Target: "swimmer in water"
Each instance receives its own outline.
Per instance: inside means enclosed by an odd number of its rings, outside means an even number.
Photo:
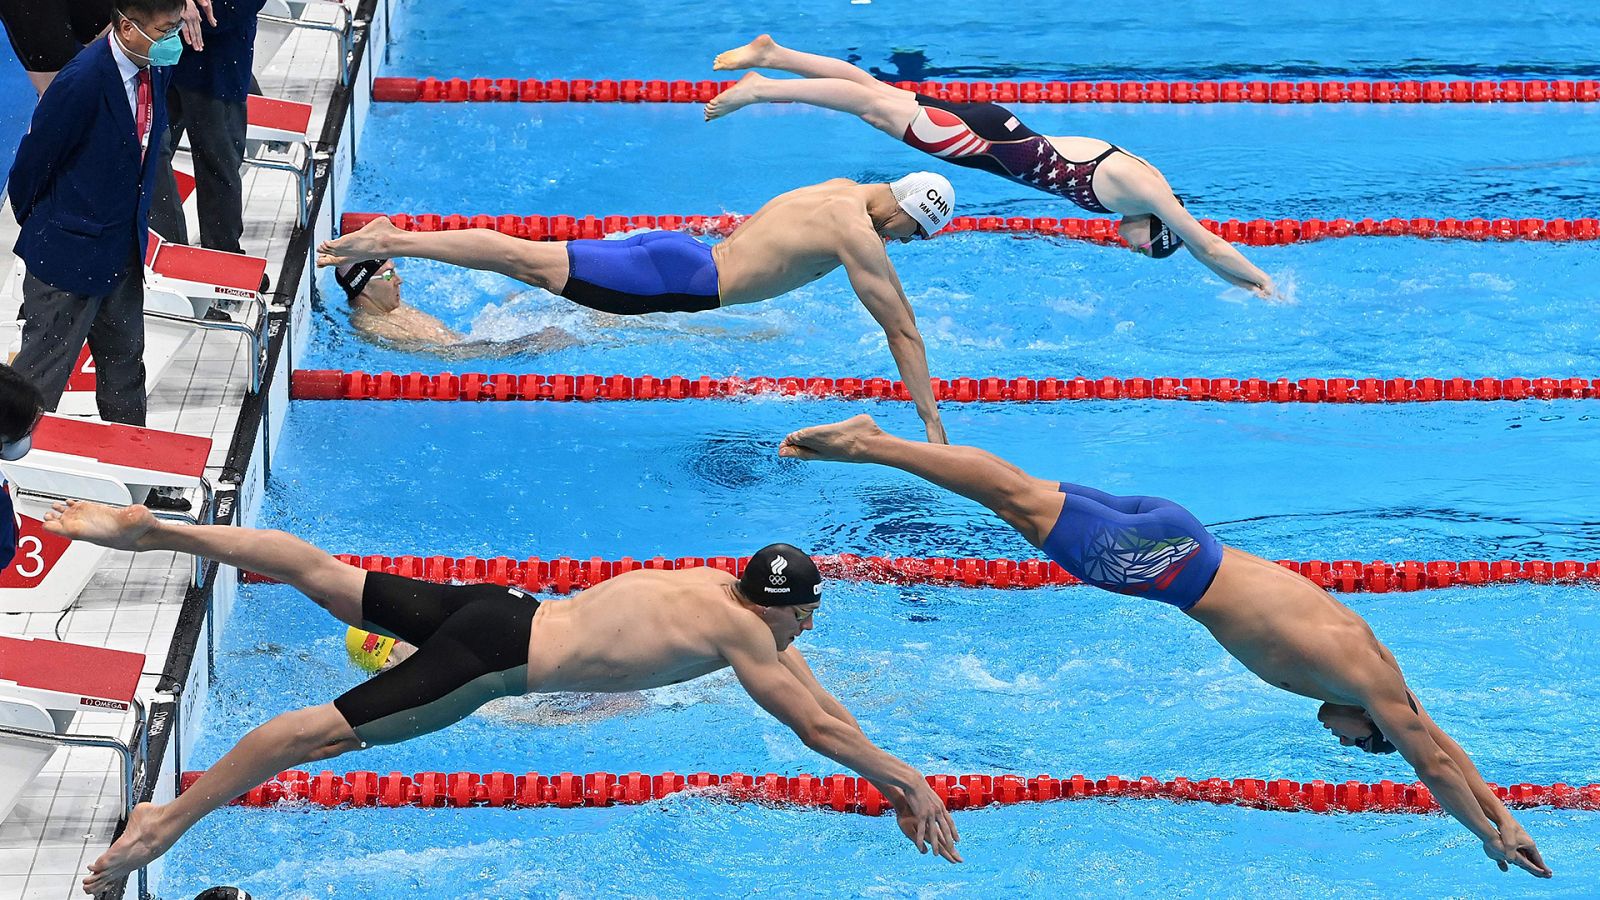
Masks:
[[[1182,247],[1228,283],[1267,298],[1274,294],[1273,280],[1226,241],[1205,229],[1187,210],[1157,168],[1117,146],[1096,138],[1038,135],[1005,108],[992,103],[953,103],[894,87],[843,60],[791,50],[762,35],[748,44],[716,56],[715,70],[773,69],[804,76],[794,80],[770,79],[752,71],[705,106],[706,120],[719,118],[756,102],[796,102],[849,113],[908,145],[957,165],[984,170],[1066,199],[1089,212],[1123,215],[1117,231],[1135,251],[1157,259],[1168,257]]]
[[[925,349],[912,309],[884,246],[888,240],[904,242],[933,235],[953,217],[954,191],[946,179],[934,173],[916,171],[890,184],[861,184],[841,178],[787,192],[769,201],[723,241],[711,246],[680,232],[654,231],[619,240],[527,241],[484,229],[423,233],[406,232],[380,217],[359,230],[318,246],[318,265],[325,266],[398,257],[419,257],[504,274],[591,308],[620,315],[704,311],[770,299],[797,289],[843,266],[859,300],[884,331],[891,354],[922,419],[929,442],[947,442],[930,381]]]
[[[535,333],[507,341],[470,340],[447,326],[437,318],[404,302],[400,293],[404,282],[392,261],[384,259],[349,263],[336,267],[335,279],[345,294],[349,305],[351,326],[364,337],[411,352],[426,352],[451,358],[504,356],[557,350],[576,345],[579,341],[561,328],[547,327]]]
[[[895,806],[899,827],[919,848],[958,863],[956,827],[941,801],[917,770],[871,743],[849,712],[819,684],[793,641],[814,626],[823,583],[812,558],[788,544],[772,544],[755,553],[741,579],[716,569],[640,570],[617,576],[563,601],[541,603],[513,587],[437,584],[354,568],[287,533],[233,527],[161,523],[143,506],[116,508],[88,502],[59,503],[46,515],[45,529],[67,538],[130,551],[174,550],[255,572],[294,586],[347,625],[407,641],[417,652],[324,705],[283,713],[251,731],[175,800],[163,805],[144,803],[134,809],[122,834],[91,866],[82,886],[91,893],[160,856],[199,819],[286,768],[379,744],[392,744],[447,727],[496,697],[551,692],[625,693],[687,681],[730,667],[747,693],[813,750],[862,774]]]
[[[1306,578],[1272,562],[1221,544],[1188,511],[1159,498],[1112,496],[1087,487],[1033,477],[995,455],[973,447],[920,445],[884,433],[869,416],[861,415],[839,423],[803,429],[784,438],[779,455],[807,460],[873,463],[898,468],[984,505],[1074,576],[1094,587],[1169,603],[1208,629],[1223,648],[1269,685],[1322,702],[1317,718],[1344,744],[1371,753],[1400,752],[1443,809],[1481,840],[1485,853],[1505,871],[1510,863],[1540,877],[1552,877],[1534,842],[1487,785],[1463,749],[1433,722],[1412,693],[1395,659],[1362,618]]]

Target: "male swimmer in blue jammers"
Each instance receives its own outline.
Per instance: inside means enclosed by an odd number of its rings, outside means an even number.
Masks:
[[[1345,744],[1372,753],[1400,752],[1442,807],[1482,841],[1485,853],[1505,871],[1510,863],[1541,877],[1552,877],[1534,842],[1487,785],[1465,752],[1431,720],[1409,689],[1393,654],[1378,640],[1363,619],[1307,579],[1269,561],[1221,544],[1188,511],[1167,500],[1142,496],[1118,497],[1079,485],[1036,478],[995,455],[973,447],[912,443],[883,432],[869,416],[861,415],[839,423],[803,429],[784,438],[779,455],[807,460],[873,463],[901,469],[984,505],[1075,577],[1098,588],[1170,603],[1207,628],[1222,647],[1269,685],[1324,702],[1317,718]]]
[[[912,310],[884,245],[932,236],[954,216],[954,191],[947,179],[931,172],[914,172],[892,183],[862,184],[841,178],[790,191],[770,200],[723,241],[712,246],[680,232],[654,231],[620,240],[526,241],[485,229],[424,233],[403,232],[385,217],[318,247],[318,265],[327,266],[411,256],[507,275],[594,309],[619,315],[701,311],[771,299],[812,282],[843,266],[858,298],[885,332],[889,348],[932,442],[947,443],[931,384],[924,345]]]
[[[492,584],[438,584],[355,568],[284,532],[227,526],[160,523],[144,506],[117,508],[86,502],[66,502],[46,514],[46,531],[123,551],[174,550],[268,576],[301,591],[347,625],[404,640],[417,648],[407,658],[325,704],[280,714],[249,732],[173,802],[135,806],[123,833],[90,867],[84,890],[93,894],[166,852],[199,819],[286,768],[379,744],[392,744],[448,727],[498,697],[540,693],[626,693],[683,682],[730,668],[748,695],[815,751],[862,774],[893,804],[901,831],[920,849],[959,863],[957,830],[945,806],[919,771],[872,743],[847,709],[819,684],[794,642],[814,625],[822,594],[822,576],[811,557],[789,544],[771,544],[754,553],[740,577],[709,567],[672,571],[640,570],[621,574],[561,601],[541,602],[514,588]]]

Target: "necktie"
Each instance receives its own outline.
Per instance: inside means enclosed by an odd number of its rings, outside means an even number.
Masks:
[[[136,103],[136,137],[141,147],[141,161],[144,156],[146,145],[146,138],[151,124],[152,112],[152,90],[150,69],[141,67],[137,76]]]

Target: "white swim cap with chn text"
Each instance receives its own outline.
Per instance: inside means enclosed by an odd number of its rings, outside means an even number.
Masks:
[[[889,184],[892,193],[899,206],[918,223],[923,239],[929,238],[947,224],[953,216],[955,197],[953,186],[945,177],[932,172],[921,171],[911,173]]]

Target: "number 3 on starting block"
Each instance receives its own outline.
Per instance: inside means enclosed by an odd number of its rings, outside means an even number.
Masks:
[[[44,530],[41,520],[19,515],[18,543],[16,554],[11,566],[0,574],[0,588],[33,588],[41,584],[71,544],[70,540]]]

